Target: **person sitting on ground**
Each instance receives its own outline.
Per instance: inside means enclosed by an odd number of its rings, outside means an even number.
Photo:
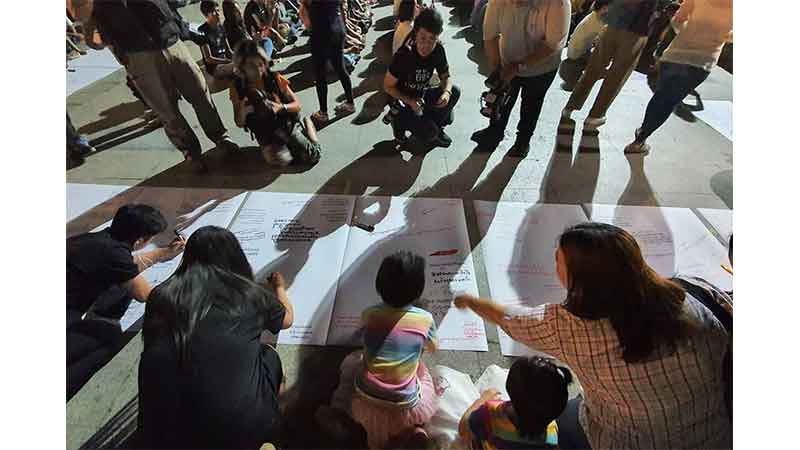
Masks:
[[[464,443],[472,443],[472,448],[486,450],[520,448],[533,449],[556,448],[558,441],[558,429],[556,421],[563,411],[569,398],[568,388],[572,381],[572,375],[568,368],[557,366],[552,360],[539,356],[518,358],[512,365],[505,385],[511,401],[501,401],[499,392],[494,389],[487,389],[481,396],[464,414],[459,424],[459,432]]]
[[[560,237],[555,255],[557,276],[567,291],[563,304],[543,304],[534,308],[501,305],[492,301],[465,295],[455,298],[456,308],[470,308],[487,321],[498,324],[511,338],[563,361],[574,371],[583,389],[583,396],[570,400],[558,422],[560,447],[577,449],[731,448],[732,430],[724,400],[723,360],[729,337],[723,326],[703,304],[675,283],[660,276],[647,264],[634,237],[620,227],[598,223],[585,223],[568,228]]]
[[[290,164],[294,159],[301,164],[314,164],[319,160],[320,146],[313,123],[310,119],[305,119],[301,125],[299,115],[302,106],[299,99],[291,88],[289,81],[282,76],[270,70],[270,60],[259,43],[248,39],[239,45],[234,56],[234,61],[238,75],[230,92],[230,99],[233,105],[236,124],[248,130],[258,143],[265,159],[271,165],[284,166]]]
[[[420,4],[415,0],[403,0],[400,4],[393,36],[392,51],[393,56],[397,51],[405,42],[410,33],[413,28],[415,17],[420,13]]]
[[[404,44],[394,55],[390,66],[384,78],[384,90],[393,98],[397,112],[391,119],[391,123],[395,139],[401,143],[407,142],[406,131],[410,131],[412,136],[429,145],[449,147],[453,140],[445,133],[444,128],[453,122],[453,110],[460,97],[460,89],[453,84],[444,47],[438,38],[443,31],[443,18],[433,7],[421,10],[414,23],[414,28]],[[431,87],[430,82],[435,70],[441,82],[438,87]]]
[[[243,16],[246,30],[250,37],[262,45],[268,57],[272,58],[274,52],[276,47],[275,40],[275,36],[272,30],[272,26],[275,15],[275,9],[270,0],[250,0],[245,7]]]
[[[206,22],[197,29],[206,37],[206,43],[201,48],[204,64],[206,71],[212,78],[212,90],[217,91],[230,87],[233,77],[232,51],[229,45],[225,31],[220,20],[220,11],[219,4],[215,1],[209,1],[203,0],[200,5],[201,11],[206,18]]]
[[[641,126],[635,131],[634,141],[625,147],[624,154],[648,154],[651,148],[646,142],[651,135],[664,124],[677,106],[682,103],[683,99],[707,79],[711,71],[718,61],[724,44],[732,40],[733,28],[732,0],[721,0],[705,1],[685,0],[672,20],[680,31],[658,61],[658,79],[655,91],[647,106]]]
[[[507,86],[508,94],[507,100],[494,108],[499,108],[499,113],[491,118],[488,127],[473,133],[471,139],[486,150],[494,150],[504,138],[505,130],[518,97],[522,95],[516,140],[507,155],[523,159],[528,154],[531,140],[543,106],[545,96],[555,78],[561,59],[562,49],[566,45],[570,16],[570,5],[568,0],[544,0],[533,2],[526,0],[493,0],[487,5],[483,33],[484,46],[490,72],[500,78],[502,86]]]
[[[222,227],[208,226],[199,229],[189,237],[181,264],[170,278],[153,290],[145,315],[142,333],[143,345],[138,374],[139,400],[139,428],[142,438],[142,448],[256,448],[275,439],[280,416],[277,399],[284,383],[281,361],[276,349],[259,341],[264,330],[275,334],[292,326],[294,314],[282,275],[274,272],[264,284],[257,282],[236,236]]]
[[[166,230],[167,222],[159,211],[148,205],[129,204],[122,207],[117,211],[109,227],[100,231],[87,233],[71,237],[66,241],[66,315],[67,345],[67,398],[71,397],[104,365],[114,356],[113,351],[123,332],[118,322],[133,299],[140,302],[146,302],[152,288],[141,273],[155,263],[170,260],[183,251],[184,241],[177,237],[169,246],[133,255],[137,251],[148,245],[154,237]],[[112,317],[99,311],[98,304],[102,301],[104,311],[114,311],[116,315]]]
[[[562,87],[565,91],[571,91],[582,74],[598,36],[606,26],[605,20],[610,0],[595,0],[592,5],[592,12],[585,17],[575,28],[569,40],[568,46],[567,59],[561,62],[559,69],[559,74],[563,80]]]
[[[222,9],[224,20],[223,26],[228,43],[230,49],[235,50],[241,41],[251,39],[247,33],[242,13],[237,4],[234,0],[223,0]]]
[[[423,351],[435,351],[437,347],[436,326],[433,316],[427,311],[413,305],[421,296],[425,287],[426,261],[420,256],[404,250],[385,257],[378,270],[376,280],[376,289],[384,303],[364,310],[361,319],[364,347],[363,352],[352,353],[342,362],[340,383],[332,398],[343,404],[341,409],[348,408],[354,420],[362,425],[366,431],[370,448],[376,449],[383,448],[390,439],[416,425],[423,425],[433,416],[438,404],[431,375],[421,359]]]

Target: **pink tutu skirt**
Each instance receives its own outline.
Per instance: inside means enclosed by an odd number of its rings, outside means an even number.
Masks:
[[[355,391],[354,385],[356,376],[363,368],[362,355],[359,351],[348,356],[342,363],[341,368],[340,384],[332,398],[332,406],[348,411],[354,420],[360,423],[367,432],[369,446],[374,449],[383,448],[391,438],[417,425],[425,425],[435,413],[438,407],[438,398],[435,393],[433,380],[426,366],[420,361],[417,373],[420,390],[420,397],[416,404],[410,408],[395,407],[383,405],[362,396]]]

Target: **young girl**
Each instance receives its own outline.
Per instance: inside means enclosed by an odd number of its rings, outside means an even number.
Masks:
[[[499,393],[492,389],[487,390],[465,413],[459,424],[459,431],[464,442],[472,443],[472,448],[489,450],[521,448],[530,449],[555,448],[558,444],[556,419],[560,416],[566,405],[568,398],[568,387],[572,380],[571,372],[567,369],[556,365],[549,359],[538,357],[516,359],[509,372],[506,387],[511,400],[506,402],[499,399]]]
[[[339,388],[333,399],[351,396],[350,407],[352,417],[366,429],[370,448],[383,448],[390,439],[416,425],[423,425],[431,418],[438,406],[432,378],[421,360],[423,350],[436,351],[436,327],[432,314],[411,304],[422,295],[425,285],[426,262],[422,257],[403,250],[384,259],[377,273],[376,288],[384,303],[365,310],[362,315],[362,326],[364,330],[364,350],[350,355],[343,361]]]
[[[248,131],[255,137],[267,162],[274,165],[284,166],[290,164],[294,157],[302,164],[314,164],[318,161],[320,148],[313,123],[309,120],[304,120],[304,127],[300,125],[299,113],[301,109],[301,103],[284,77],[270,71],[270,61],[261,45],[251,39],[240,43],[234,55],[234,62],[238,76],[230,93],[230,98],[234,108],[236,124]]]

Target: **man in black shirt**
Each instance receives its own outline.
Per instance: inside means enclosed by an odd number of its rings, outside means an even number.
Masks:
[[[406,141],[406,131],[410,131],[413,136],[425,143],[440,147],[449,147],[453,140],[444,131],[444,127],[453,123],[453,110],[462,92],[453,84],[444,48],[439,40],[443,27],[442,17],[433,7],[422,10],[414,22],[414,28],[405,43],[395,53],[383,83],[384,90],[395,99],[394,108],[397,112],[392,119],[392,129],[396,140],[401,143]],[[441,81],[438,87],[429,87],[434,69]]]
[[[172,259],[182,251],[184,243],[182,238],[175,239],[169,246],[133,256],[133,252],[146,246],[154,236],[164,231],[167,222],[159,211],[147,205],[125,205],[117,211],[110,227],[98,232],[87,233],[67,239],[66,260],[66,315],[67,337],[67,394],[69,399],[101,367],[112,358],[114,349],[122,335],[122,330],[116,321],[123,315],[132,298],[141,302],[146,302],[152,288],[140,273],[154,263]],[[86,317],[90,310],[95,318]],[[101,302],[104,312],[99,311]]]
[[[201,145],[196,135],[179,108],[178,100],[182,97],[191,104],[207,137],[219,148],[229,151],[236,151],[239,147],[229,139],[227,130],[222,122],[202,72],[181,40],[181,30],[166,0],[73,0],[77,15],[85,25],[88,35],[92,35],[96,26],[104,44],[111,46],[131,77],[135,80],[136,86],[147,103],[158,116],[169,139],[199,171],[207,171],[207,167],[203,161]]]

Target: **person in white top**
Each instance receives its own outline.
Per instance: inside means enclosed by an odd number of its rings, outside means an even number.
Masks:
[[[625,148],[625,153],[649,153],[650,147],[645,141],[667,120],[674,109],[687,95],[701,84],[709,75],[711,70],[718,61],[723,47],[727,42],[731,42],[733,34],[732,0],[685,0],[673,19],[673,24],[678,34],[659,60],[659,77],[654,94],[647,107],[641,127],[635,131],[635,140]]]
[[[596,40],[599,35],[606,26],[605,17],[608,11],[608,6],[611,0],[595,0],[592,5],[592,12],[585,17],[581,21],[574,30],[569,40],[567,54],[567,59],[563,60],[559,69],[559,74],[564,81],[562,84],[562,88],[567,91],[571,91],[580,77],[588,61],[589,56]]]

